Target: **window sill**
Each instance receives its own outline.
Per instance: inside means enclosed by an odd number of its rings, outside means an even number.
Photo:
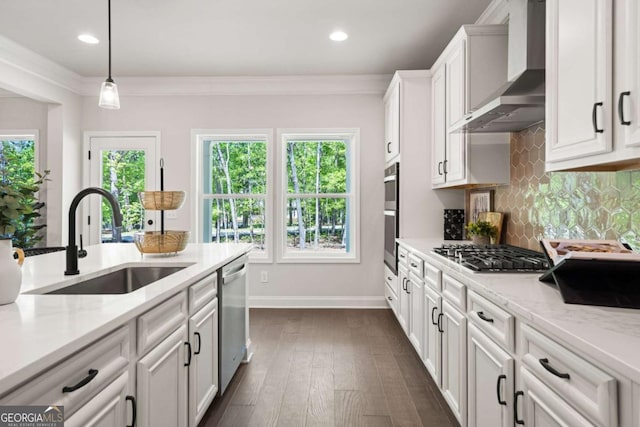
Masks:
[[[343,256],[345,257],[325,256],[301,255],[299,256],[282,256],[277,258],[277,263],[282,264],[356,264],[360,263],[359,257]]]

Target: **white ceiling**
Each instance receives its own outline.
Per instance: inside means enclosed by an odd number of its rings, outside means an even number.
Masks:
[[[429,68],[460,25],[474,22],[491,1],[483,0],[112,0],[113,76],[190,76],[338,75],[343,74],[388,74],[397,69]],[[107,70],[107,0],[1,0],[0,34],[50,59],[83,76],[105,77]],[[329,32],[339,28],[351,35],[346,42],[336,43],[328,39]],[[92,33],[102,41],[97,45],[86,45],[75,38],[82,32]]]

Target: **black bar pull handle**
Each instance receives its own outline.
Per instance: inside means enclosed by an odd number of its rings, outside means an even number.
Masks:
[[[190,342],[185,342],[184,345],[188,347],[188,351],[187,356],[188,356],[187,361],[184,365],[185,367],[190,366],[191,362],[192,354],[192,350]]]
[[[409,288],[409,284],[412,282],[408,279],[407,280],[405,290],[407,294],[410,294],[411,293]]]
[[[441,320],[443,316],[443,313],[441,313],[438,315],[437,324],[438,330],[440,333],[444,333],[444,329],[443,329]]]
[[[390,147],[392,143],[393,142],[388,142],[387,145],[387,153],[391,153],[391,149]]]
[[[433,307],[431,315],[431,318],[432,324],[437,326],[438,325],[438,321],[434,319],[435,311],[439,308],[437,307]]]
[[[194,351],[194,355],[199,355],[201,351],[201,335],[199,332],[195,332],[194,335],[197,339],[197,347],[196,345],[197,350]]]
[[[444,175],[448,174],[447,167],[448,160],[444,160],[443,165],[443,169]]]
[[[130,401],[132,405],[132,419],[131,424],[126,426],[127,427],[134,427],[136,426],[137,414],[137,405],[135,397],[130,395],[126,395],[126,401]]]
[[[499,404],[505,406],[507,406],[507,402],[501,398],[501,382],[507,378],[506,375],[502,374],[498,376],[497,381],[496,389],[497,393],[497,399]]]
[[[438,161],[438,175],[443,175],[442,171],[442,167],[443,163],[441,160],[439,163]]]
[[[402,288],[405,292],[406,290],[406,283],[407,279],[403,277],[402,282]]]
[[[483,311],[479,311],[478,313],[477,311],[477,316],[484,321],[489,323],[493,323],[494,321],[494,319],[490,318],[485,315]]]
[[[603,133],[605,129],[602,129],[598,128],[597,117],[597,111],[598,107],[602,107],[603,106],[603,102],[596,102],[598,103],[594,103],[592,111],[592,122],[593,128],[595,133]]]
[[[63,387],[62,392],[65,393],[72,392],[77,390],[88,384],[90,382],[96,377],[99,372],[97,369],[91,369],[88,371],[88,375],[79,382],[76,384],[72,386],[67,386]]]
[[[524,392],[522,391],[517,391],[514,396],[514,422],[519,425],[525,425],[525,422],[519,418],[518,411],[518,401],[520,396],[524,396]]]
[[[626,121],[624,117],[624,97],[626,96],[630,96],[631,92],[629,91],[624,91],[626,92],[622,92],[619,94],[618,105],[618,113],[620,121],[620,124],[623,125],[627,126],[631,125],[631,121]]]
[[[549,372],[554,375],[560,378],[566,379],[570,379],[570,375],[567,373],[562,373],[560,372],[550,365],[549,360],[546,358],[541,358],[543,359],[539,359],[540,364]]]

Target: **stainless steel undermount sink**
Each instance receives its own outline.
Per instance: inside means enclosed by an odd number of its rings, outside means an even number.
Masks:
[[[132,292],[186,268],[186,266],[161,267],[150,266],[128,267],[80,282],[68,286],[51,292],[47,292],[47,294],[122,294]]]

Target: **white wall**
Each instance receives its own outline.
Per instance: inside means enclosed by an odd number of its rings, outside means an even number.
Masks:
[[[191,129],[308,128],[359,128],[361,145],[360,153],[361,205],[361,264],[252,264],[250,271],[250,293],[253,305],[336,306],[384,306],[383,291],[383,181],[384,157],[382,148],[384,131],[383,104],[381,95],[307,95],[285,96],[261,95],[236,95],[228,96],[121,96],[121,109],[116,111],[98,109],[96,97],[83,98],[83,112],[82,131],[152,130],[161,132],[162,154],[165,160],[165,188],[190,191]],[[168,221],[167,226],[176,229],[190,229],[191,204],[186,202],[175,220]],[[258,279],[260,269],[269,272],[269,284],[261,284]]]
[[[0,133],[4,130],[38,130],[39,137],[37,151],[38,149],[38,163],[43,166],[46,162],[48,105],[48,104],[23,97],[0,97]],[[43,167],[39,167],[41,172]]]

